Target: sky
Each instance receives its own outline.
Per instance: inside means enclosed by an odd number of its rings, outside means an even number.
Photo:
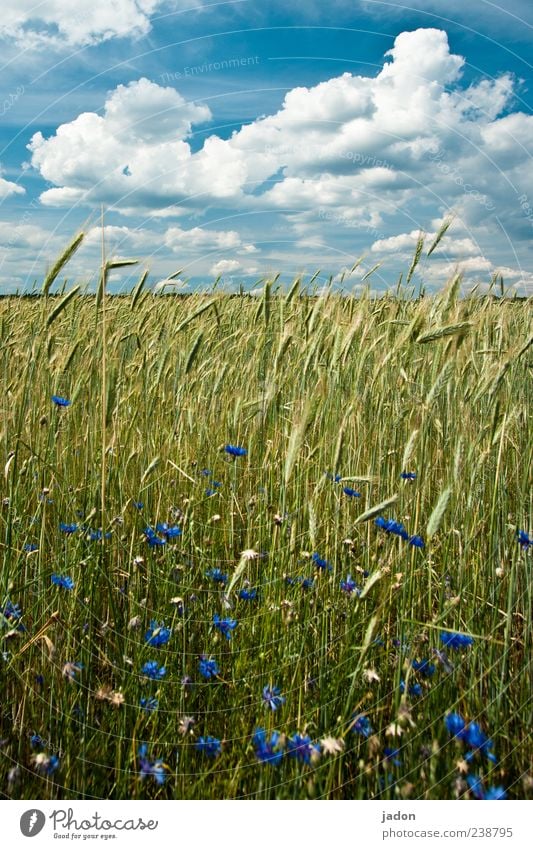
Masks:
[[[279,274],[280,285],[315,276],[315,286],[356,294],[366,287],[380,293],[396,286],[400,273],[407,274],[420,232],[428,249],[444,220],[452,223],[431,257],[425,253],[411,284],[432,293],[461,272],[464,291],[485,291],[500,274],[510,294],[533,295],[533,190],[531,90],[533,8],[529,0],[468,0],[400,0],[302,0],[297,5],[275,0],[76,0],[3,0],[0,24],[0,293],[39,289],[47,269],[80,230],[86,237],[65,273],[69,279],[94,288],[101,260],[103,210],[106,257],[137,259],[139,264],[111,273],[110,292],[128,291],[146,268],[152,287],[172,277],[181,292],[217,286],[228,291],[258,291],[265,280]]]

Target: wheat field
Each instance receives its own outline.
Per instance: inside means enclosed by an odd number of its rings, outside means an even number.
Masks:
[[[532,578],[531,303],[516,298],[461,296],[459,277],[437,295],[415,298],[405,295],[313,296],[298,279],[286,292],[267,282],[260,297],[232,296],[215,291],[182,296],[155,296],[140,284],[129,297],[89,296],[76,289],[52,298],[53,274],[41,297],[0,299],[2,406],[0,437],[3,455],[1,530],[2,683],[0,793],[9,798],[329,798],[380,799],[531,798]]]

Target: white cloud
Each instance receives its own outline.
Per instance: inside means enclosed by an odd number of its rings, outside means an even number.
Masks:
[[[514,169],[526,154],[533,119],[520,112],[497,118],[514,93],[511,75],[471,85],[463,91],[456,86],[465,59],[450,52],[446,32],[435,29],[421,29],[399,34],[380,73],[373,78],[346,73],[310,88],[298,87],[288,92],[279,111],[242,127],[227,140],[211,134],[194,154],[186,140],[193,126],[210,119],[208,107],[187,102],[172,88],[163,88],[145,79],[117,88],[106,100],[103,116],[86,112],[70,123],[61,125],[49,140],[38,133],[31,140],[32,164],[55,186],[41,196],[46,205],[65,205],[89,201],[112,203],[124,210],[178,206],[178,211],[211,202],[242,207],[257,205],[257,187],[262,207],[308,209],[311,204],[352,207],[364,221],[366,210],[380,215],[421,193],[447,203],[464,199],[466,185],[481,198],[498,192],[501,182],[507,192],[509,175],[502,170]],[[264,183],[277,175],[275,185]]]
[[[192,126],[210,120],[211,114],[207,106],[186,101],[174,88],[161,86],[143,78],[127,85],[119,85],[107,99],[102,116],[92,112],[81,113],[74,121],[60,126],[55,135],[46,140],[39,131],[33,136],[28,147],[32,154],[31,162],[46,180],[59,186],[45,191],[41,196],[42,203],[51,206],[73,205],[83,202],[119,202],[124,206],[161,206],[174,203],[186,196],[203,179],[207,188],[210,175],[201,173],[201,166],[192,160],[190,147],[183,139],[190,134]],[[218,183],[223,183],[224,178],[219,176]]]
[[[241,239],[239,235],[236,231],[216,231],[197,227],[187,230],[177,227],[170,227],[166,232],[164,238],[165,244],[175,252],[180,253],[186,251],[202,249],[207,250],[224,250],[237,248],[241,246]]]
[[[164,279],[156,283],[153,288],[154,293],[174,294],[190,290],[190,283],[179,278],[175,279]]]
[[[18,194],[24,194],[25,192],[23,187],[13,182],[6,180],[0,176],[0,202],[7,198],[13,195]]]
[[[48,242],[52,236],[45,230],[39,226],[21,222],[18,225],[11,222],[0,221],[0,247],[27,248],[31,248],[35,251],[39,250],[43,247],[43,242]]]
[[[43,193],[41,202],[50,206],[103,203],[125,214],[148,211],[156,216],[184,215],[211,205],[217,209],[277,213],[283,220],[283,234],[291,233],[301,246],[353,237],[354,231],[371,242],[387,241],[391,233],[403,230],[390,250],[410,250],[414,233],[452,208],[463,226],[462,243],[445,240],[440,247],[451,261],[485,255],[501,237],[500,224],[512,238],[525,239],[532,232],[525,208],[533,203],[533,171],[530,151],[533,117],[512,109],[516,83],[510,73],[460,86],[465,59],[451,52],[445,31],[428,27],[398,35],[379,73],[371,77],[346,73],[308,88],[301,86],[288,91],[278,111],[241,127],[225,140],[212,133],[195,152],[188,141],[192,130],[212,117],[206,105],[187,102],[174,88],[158,86],[145,79],[116,88],[107,98],[102,116],[91,111],[62,126],[47,140],[38,132],[30,143],[32,165],[54,186]],[[196,241],[198,249],[234,249],[240,254],[249,249],[241,234],[231,230],[211,238],[202,230],[167,229],[164,245],[180,253]]]
[[[454,236],[448,231],[434,250],[434,257],[443,256],[464,259],[478,256],[480,251],[479,245],[471,238],[467,236],[459,237]],[[373,253],[391,253],[405,255],[413,253],[421,233],[419,230],[413,230],[409,233],[400,234],[375,241],[370,248]],[[424,234],[424,242],[426,250],[430,247],[438,232],[429,232]]]
[[[0,38],[14,41],[24,47],[58,47],[62,46],[77,47],[94,44],[115,37],[140,37],[150,32],[150,16],[165,8],[169,9],[190,8],[202,1],[188,0],[77,0],[70,2],[63,0],[3,0],[0,23]]]
[[[491,261],[485,257],[480,255],[466,258],[453,263],[448,263],[442,267],[442,274],[447,278],[458,271],[463,273],[478,272],[484,272],[483,277],[488,275],[484,273],[490,273],[493,269],[493,265]]]
[[[219,261],[211,266],[210,273],[215,276],[221,275],[243,269],[242,268],[241,263],[236,260],[229,260],[225,259]]]
[[[245,253],[252,253],[257,250],[254,245],[249,244],[243,245],[239,232],[232,230],[216,230],[208,228],[196,227],[188,229],[172,226],[160,233],[152,228],[131,228],[126,226],[106,225],[104,229],[104,235],[107,253],[113,253],[131,251],[141,252],[145,257],[164,249],[167,255],[168,251],[182,255],[195,254],[199,256],[215,251],[242,249]],[[82,250],[90,248],[100,251],[102,232],[100,227],[94,226],[87,232]],[[0,224],[0,239],[2,230]]]

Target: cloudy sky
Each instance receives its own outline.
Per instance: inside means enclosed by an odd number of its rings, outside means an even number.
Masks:
[[[529,0],[468,0],[401,0],[302,0],[291,10],[285,0],[76,0],[3,0],[0,28],[2,94],[0,100],[0,292],[39,286],[48,265],[81,228],[88,234],[68,274],[94,286],[100,255],[100,208],[104,208],[107,255],[140,259],[140,269],[115,273],[112,291],[128,289],[146,266],[152,284],[182,269],[180,278],[188,288],[211,286],[216,276],[224,288],[254,290],[261,280],[280,271],[282,282],[321,271],[316,279],[356,293],[366,280],[375,290],[386,290],[407,270],[420,231],[424,231],[428,248],[441,220],[454,217],[447,235],[413,281],[431,291],[462,269],[466,288],[479,284],[482,291],[497,272],[520,294],[533,294],[533,193],[531,85],[533,15]]]

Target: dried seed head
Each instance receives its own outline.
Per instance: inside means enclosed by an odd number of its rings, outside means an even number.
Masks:
[[[120,691],[113,691],[109,697],[109,701],[114,707],[119,708],[125,701],[123,693],[119,690]]]
[[[95,698],[100,701],[108,700],[112,692],[112,687],[108,684],[103,684],[95,693]]]

